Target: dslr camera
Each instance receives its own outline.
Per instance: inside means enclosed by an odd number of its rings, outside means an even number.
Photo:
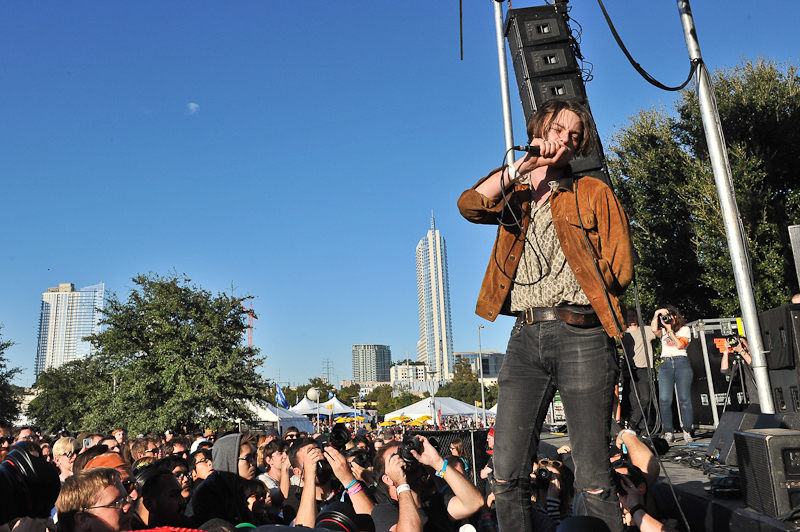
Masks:
[[[337,450],[343,453],[347,444],[351,439],[351,433],[344,423],[337,423],[333,427],[329,436],[329,444]]]
[[[667,313],[669,314],[661,314],[660,316],[660,320],[662,324],[671,324],[674,322],[674,318],[671,314]]]
[[[27,442],[22,442],[11,447],[4,462],[0,463],[0,498],[3,502],[0,506],[0,524],[4,524],[15,518],[26,517],[44,518],[49,516],[60,491],[60,481],[57,470],[43,458],[31,455],[27,447]]]
[[[414,464],[418,462],[411,452],[412,450],[422,454],[423,450],[423,444],[421,440],[414,435],[409,435],[404,438],[398,448],[398,455],[403,459],[406,464]]]
[[[553,473],[545,466],[540,465],[534,473],[533,480],[533,487],[536,489],[547,489],[553,477]]]
[[[732,349],[738,345],[739,345],[740,341],[738,336],[736,335],[731,335],[726,338],[726,344],[729,349]]]

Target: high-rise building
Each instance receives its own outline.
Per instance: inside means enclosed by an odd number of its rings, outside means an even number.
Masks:
[[[417,360],[426,364],[436,380],[448,380],[452,378],[454,362],[452,339],[452,333],[446,247],[444,239],[435,228],[435,220],[431,216],[431,228],[417,246],[416,256],[420,333],[420,338],[417,344]]]
[[[80,289],[76,291],[72,283],[60,283],[58,287],[52,287],[42,294],[35,373],[36,377],[47,369],[59,367],[66,363],[94,353],[94,349],[90,342],[83,340],[83,338],[101,331],[100,323],[104,301],[104,284],[100,283]]]
[[[377,381],[378,382],[390,382],[391,351],[389,346],[373,344],[353,344],[352,349],[353,379],[357,383]]]

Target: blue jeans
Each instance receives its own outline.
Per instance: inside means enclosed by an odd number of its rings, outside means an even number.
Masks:
[[[693,377],[693,371],[687,356],[662,357],[658,373],[659,397],[659,404],[664,432],[673,432],[673,418],[672,414],[673,390],[677,388],[678,401],[685,431],[690,431],[693,421],[693,410],[691,400],[691,388]]]
[[[529,325],[514,325],[499,376],[498,414],[495,427],[494,468],[495,480],[493,484],[500,530],[509,531],[533,531],[530,477],[533,462],[537,457],[542,424],[556,390],[560,392],[567,420],[573,461],[575,465],[576,491],[583,493],[588,513],[603,519],[613,531],[622,531],[622,515],[613,485],[609,458],[610,424],[612,415],[613,391],[619,371],[613,344],[602,327],[577,328],[560,321],[548,321]]]

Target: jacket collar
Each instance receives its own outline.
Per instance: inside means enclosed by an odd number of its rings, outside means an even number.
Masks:
[[[558,182],[558,190],[562,190],[569,191],[573,190],[574,175],[569,164],[564,169],[564,171],[561,178],[557,180]]]

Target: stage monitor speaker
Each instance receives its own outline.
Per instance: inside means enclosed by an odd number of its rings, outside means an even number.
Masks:
[[[768,414],[760,413],[753,429],[781,428],[800,431],[800,414],[796,414],[792,413],[788,414]]]
[[[534,46],[551,43],[571,40],[570,32],[564,15],[555,6],[542,6],[518,9],[508,9],[505,26],[505,33],[513,53],[524,46]]]
[[[786,517],[793,511],[800,508],[800,431],[777,428],[771,429],[755,429],[734,432],[744,499],[747,505],[758,512],[771,517],[780,519]]]
[[[728,465],[737,465],[737,453],[734,443],[734,434],[735,432],[754,428],[758,419],[758,415],[744,412],[730,412],[726,411],[722,416],[719,425],[714,433],[706,451],[708,456],[716,458],[722,463]]]
[[[762,337],[763,347],[766,352],[767,367],[771,370],[794,368],[800,372],[800,318],[800,304],[788,304],[760,313],[759,318]]]
[[[774,407],[776,413],[795,413],[800,412],[800,384],[798,381],[798,373],[796,369],[769,370],[769,375],[773,398]]]

